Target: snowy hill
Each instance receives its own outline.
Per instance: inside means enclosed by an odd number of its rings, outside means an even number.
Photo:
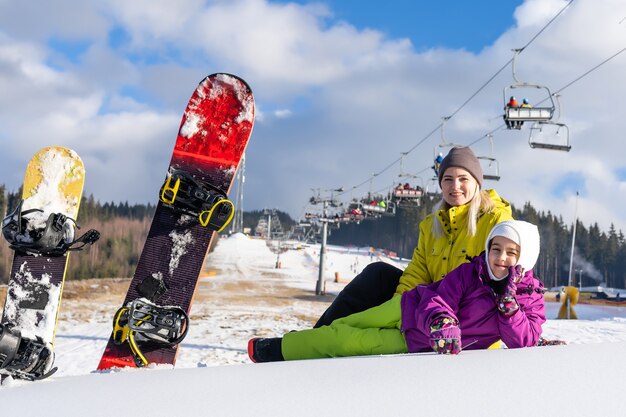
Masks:
[[[110,416],[114,415],[175,416],[377,416],[427,415],[472,417],[493,415],[516,416],[595,416],[624,415],[620,399],[623,393],[626,364],[621,358],[626,350],[626,342],[589,345],[560,346],[517,350],[469,351],[457,356],[440,356],[432,354],[365,357],[262,364],[233,365],[198,369],[154,370],[60,378],[2,391],[3,415],[38,416]]]
[[[513,416],[544,415],[559,416],[626,415],[620,403],[626,368],[622,353],[626,351],[626,309],[616,307],[576,306],[580,321],[549,320],[543,327],[546,338],[564,338],[571,343],[567,346],[488,351],[467,351],[458,356],[440,356],[432,354],[362,357],[251,365],[246,354],[246,340],[255,335],[270,336],[310,326],[333,298],[329,296],[315,296],[319,247],[314,246],[281,254],[282,269],[275,269],[276,256],[261,241],[237,235],[221,240],[214,253],[209,256],[192,310],[192,325],[180,351],[176,369],[168,367],[107,373],[93,373],[110,333],[110,318],[123,297],[123,292],[114,296],[112,285],[94,281],[87,286],[91,294],[86,300],[73,295],[63,301],[56,346],[58,372],[50,379],[34,383],[8,381],[0,390],[3,415],[38,416],[108,416],[116,414],[160,416],[237,416],[404,415]],[[344,281],[377,257],[365,249],[333,247],[328,251],[327,292],[336,293],[345,285]],[[548,317],[554,319],[558,304],[548,303]],[[333,282],[335,271],[343,278],[340,283]]]

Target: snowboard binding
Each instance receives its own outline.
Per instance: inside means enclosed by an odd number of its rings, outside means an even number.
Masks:
[[[10,244],[10,248],[20,253],[25,254],[52,256],[63,256],[68,251],[76,251],[81,250],[86,246],[94,243],[100,238],[100,233],[96,229],[91,229],[75,240],[75,229],[80,229],[75,220],[60,213],[51,213],[46,220],[44,215],[36,216],[36,213],[45,213],[40,209],[21,210],[24,200],[22,200],[11,214],[6,216],[2,222],[2,234]]]
[[[129,344],[135,363],[139,368],[147,365],[148,361],[142,351],[145,346],[153,345],[162,346],[170,346],[178,344],[183,340],[188,331],[189,317],[183,309],[173,306],[159,306],[144,298],[140,298],[130,302],[116,312],[113,322],[113,340],[115,344],[120,345],[126,342]]]
[[[38,338],[34,340],[22,337],[18,330],[13,330],[11,325],[6,324],[4,325],[0,324],[0,370],[1,370],[16,378],[33,381],[47,378],[56,372],[58,368],[52,366],[54,362],[54,354],[50,346]]]
[[[234,215],[234,205],[223,192],[210,184],[194,178],[186,172],[181,170],[172,170],[166,178],[165,182],[160,191],[160,201],[166,205],[176,210],[193,216],[197,216],[201,225],[215,231],[220,232],[229,224]]]

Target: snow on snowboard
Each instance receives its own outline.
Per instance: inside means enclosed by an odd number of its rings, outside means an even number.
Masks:
[[[17,378],[33,380],[47,377],[57,369],[53,367],[54,356],[53,349],[57,319],[68,258],[68,251],[79,250],[98,239],[99,233],[93,229],[75,240],[76,220],[82,195],[85,169],[80,158],[73,150],[54,146],[45,148],[36,153],[28,164],[25,175],[21,203],[3,220],[2,231],[11,248],[15,251],[7,291],[6,301],[0,325],[0,373],[3,377],[10,375]]]
[[[189,325],[189,313],[193,296],[209,245],[215,231],[221,231],[231,219],[235,210],[227,196],[252,130],[254,119],[254,101],[252,93],[246,82],[236,76],[221,73],[208,76],[198,86],[191,98],[183,115],[176,142],[164,183],[158,193],[159,201],[145,244],[123,305],[113,316],[113,330],[98,367],[99,371],[115,367],[141,367],[151,364],[174,364],[179,344],[185,336]]]

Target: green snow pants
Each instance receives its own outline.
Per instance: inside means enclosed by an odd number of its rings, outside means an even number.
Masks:
[[[376,307],[335,320],[330,325],[312,329],[288,333],[283,336],[281,348],[284,360],[292,360],[335,357],[404,353],[408,352],[404,334],[400,331],[401,321],[401,296],[395,296],[390,300]]]

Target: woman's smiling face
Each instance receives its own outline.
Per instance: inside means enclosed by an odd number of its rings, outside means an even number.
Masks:
[[[476,179],[465,169],[458,167],[450,167],[445,171],[441,181],[441,186],[443,198],[448,205],[452,206],[461,206],[470,202],[479,189]]]

